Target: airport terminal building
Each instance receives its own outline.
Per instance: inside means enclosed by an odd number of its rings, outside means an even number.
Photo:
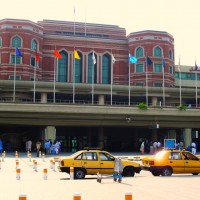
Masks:
[[[25,150],[25,140],[31,139],[34,143],[38,140],[44,141],[49,139],[62,141],[62,151],[73,152],[86,146],[101,146],[110,151],[138,151],[141,140],[152,141],[159,141],[163,144],[165,139],[173,138],[178,142],[183,141],[187,147],[193,139],[198,142],[198,133],[200,128],[199,99],[199,91],[198,87],[200,78],[198,69],[193,66],[175,66],[174,53],[174,37],[165,31],[147,30],[126,34],[126,30],[116,25],[111,25],[49,20],[38,21],[37,23],[28,20],[12,19],[1,19],[0,24],[0,137],[4,142],[5,150]],[[147,110],[139,109],[138,104],[142,102],[148,106]],[[137,58],[137,63],[129,63],[130,55]],[[181,110],[177,108],[180,104],[185,105],[187,110]],[[78,53],[80,59],[75,59],[74,52]],[[55,52],[59,53],[60,57],[56,56]],[[20,51],[16,55],[16,49]]]

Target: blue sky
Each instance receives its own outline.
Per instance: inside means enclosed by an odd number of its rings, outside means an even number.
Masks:
[[[128,0],[110,0],[112,1],[104,0],[99,1],[95,0],[61,0],[57,1],[53,0],[36,0],[32,1],[24,0],[11,0],[9,1],[4,1],[1,5],[0,19],[9,18],[24,19],[28,19],[35,22],[40,21],[44,19],[59,20],[74,21],[74,6],[76,11],[75,16],[75,21],[93,23],[119,25],[119,26],[127,29],[127,35],[132,32],[147,30],[152,30],[165,31],[173,35],[175,42],[175,64],[178,64],[179,56],[182,65],[188,65],[193,66],[195,62],[195,58],[198,65],[200,65],[200,49],[199,51],[200,43],[200,14],[199,10],[200,6],[200,1],[198,0],[185,1],[179,0],[142,0],[138,1]]]

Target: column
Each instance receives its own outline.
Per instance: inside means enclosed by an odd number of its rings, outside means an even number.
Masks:
[[[191,128],[186,128],[186,130],[185,128],[183,132],[184,142],[184,146],[187,147],[191,145],[192,140],[191,135],[192,135],[191,132],[192,132]]]
[[[47,126],[45,129],[45,140],[51,140],[53,143],[56,138],[56,130],[55,126]]]
[[[105,105],[105,96],[103,95],[99,95],[98,98],[99,105]]]
[[[41,93],[41,103],[47,103],[47,93]]]
[[[103,127],[99,127],[98,136],[98,147],[103,148],[104,148],[104,128]]]
[[[157,106],[158,100],[158,98],[156,97],[152,97],[152,105],[153,107]]]

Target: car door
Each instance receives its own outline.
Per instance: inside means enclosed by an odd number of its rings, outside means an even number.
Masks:
[[[187,152],[183,152],[183,156],[185,157],[184,162],[185,160],[185,173],[200,173],[200,162],[199,158],[192,154],[193,153]]]
[[[184,161],[182,157],[180,152],[173,152],[173,151],[169,153],[168,163],[173,169],[173,173],[184,173]]]
[[[100,165],[100,161],[98,160],[97,153],[95,152],[84,152],[82,155],[82,167],[86,169],[87,173],[88,174],[92,174],[90,175],[97,174],[98,171],[99,173]]]
[[[115,158],[109,154],[105,152],[99,152],[100,166],[100,174],[113,174],[114,170],[114,162]]]

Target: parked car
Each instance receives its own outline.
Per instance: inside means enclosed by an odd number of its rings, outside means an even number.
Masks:
[[[166,176],[170,176],[173,174],[191,173],[194,175],[198,175],[200,172],[200,159],[189,151],[181,150],[163,150],[152,156],[148,156],[143,158],[141,167],[143,170],[147,170],[151,172],[153,176],[161,176],[159,175]]]
[[[74,178],[77,179],[82,179],[87,175],[97,175],[97,173],[104,174],[113,174],[114,170],[114,165],[115,157],[108,152],[103,150],[96,149],[92,149],[88,148],[89,149],[79,151],[75,153],[70,156],[61,158],[58,161],[59,165],[58,167],[61,172],[65,172],[69,174],[70,172],[70,167],[74,167]],[[121,158],[121,160],[124,167],[122,176],[126,176],[133,177],[136,173],[140,173],[141,169],[140,164],[136,162],[126,159]]]

